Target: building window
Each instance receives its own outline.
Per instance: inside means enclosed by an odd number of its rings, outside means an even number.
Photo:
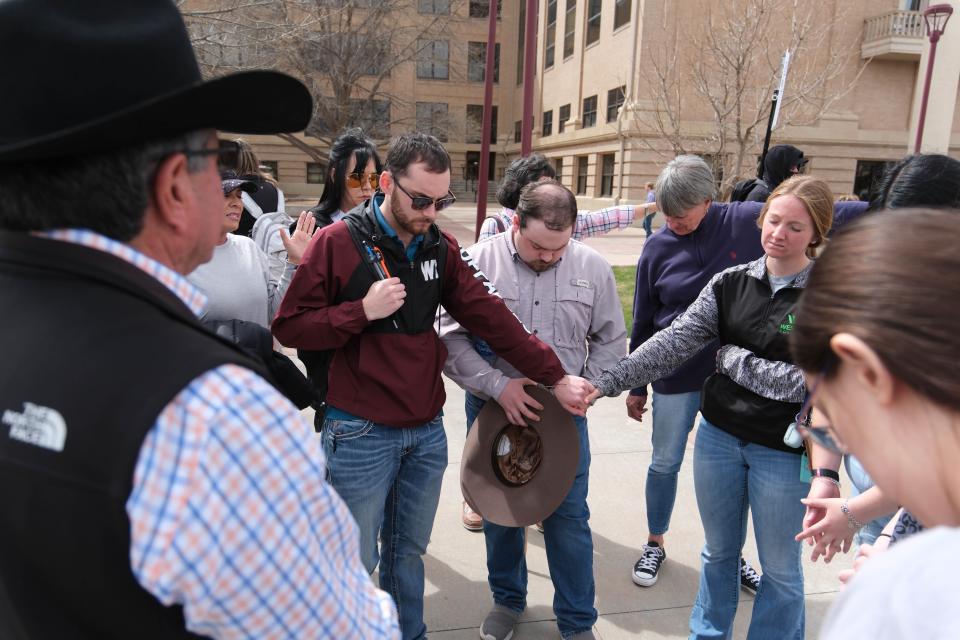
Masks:
[[[542,126],[542,136],[545,137],[552,135],[553,112],[554,111],[550,110],[543,113]]]
[[[514,130],[514,143],[520,144],[522,140],[522,121],[518,120],[519,121],[515,121]]]
[[[442,142],[448,142],[448,103],[416,102],[416,127],[417,131],[432,135]]]
[[[479,151],[466,151],[465,180],[477,180],[479,177],[479,164],[481,155]],[[495,180],[496,166],[496,152],[489,152],[488,175],[488,180],[492,181]]]
[[[558,134],[564,133],[566,122],[570,120],[571,105],[567,104],[559,107],[558,120]]]
[[[306,162],[306,182],[309,184],[320,184],[324,182],[324,165],[317,162]]]
[[[556,33],[557,11],[557,4],[558,0],[547,0],[546,40],[544,50],[544,68],[547,69],[554,65],[555,57]]]
[[[586,128],[595,126],[597,119],[597,95],[583,99],[582,120],[582,128]]]
[[[631,7],[631,0],[615,0],[614,30],[626,24],[630,21]]]
[[[615,164],[615,154],[605,154],[601,156],[601,180],[600,197],[610,197],[613,193],[614,172]]]
[[[469,5],[469,16],[472,18],[487,18],[489,15],[489,0],[470,0]],[[497,0],[497,17],[499,20],[502,16],[502,0]]]
[[[351,113],[355,114],[353,126],[360,126],[375,138],[388,138],[390,134],[391,115],[390,102],[385,100],[351,99],[350,104]]]
[[[485,78],[486,54],[487,42],[468,42],[468,80],[474,82],[484,82]],[[494,64],[494,73],[493,78],[495,83],[499,83],[500,44],[496,43],[495,47]]]
[[[609,90],[607,96],[607,105],[606,122],[616,122],[620,108],[624,103],[625,89],[625,85]]]
[[[586,44],[589,45],[599,40],[600,34],[601,18],[602,0],[588,0],[588,8],[586,40]]]
[[[418,11],[422,14],[450,14],[450,0],[418,0]]]
[[[586,193],[587,186],[588,164],[588,156],[580,156],[576,158],[577,164],[576,168],[577,172],[576,177],[576,194],[581,195]]]
[[[448,41],[444,40],[429,41],[420,39],[417,43],[418,50],[417,61],[417,77],[421,79],[448,79],[449,48]]]
[[[562,184],[563,168],[563,157],[559,157],[554,159],[554,165],[556,176],[556,180]]]
[[[563,55],[564,59],[568,58],[573,55],[575,42],[576,10],[576,0],[566,0],[566,6],[564,32],[564,38]]]
[[[856,167],[855,178],[853,186],[853,194],[857,195],[860,200],[866,201],[870,200],[880,185],[885,172],[892,162],[884,161],[858,160]]]
[[[481,143],[482,139],[483,105],[467,105],[466,118],[466,142],[473,144]],[[491,134],[490,143],[496,144],[497,132],[498,109],[497,105],[492,105]]]
[[[280,180],[278,169],[278,161],[270,160],[260,160],[260,168],[264,170],[269,173],[271,177],[278,181]]]

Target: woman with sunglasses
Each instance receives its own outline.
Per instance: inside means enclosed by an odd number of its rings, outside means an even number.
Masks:
[[[884,210],[863,218],[837,235],[812,272],[808,290],[797,310],[797,326],[791,337],[791,351],[808,379],[811,403],[823,414],[805,430],[829,449],[855,454],[883,492],[916,516],[928,528],[867,562],[836,601],[822,631],[822,638],[944,638],[957,636],[957,576],[960,572],[960,373],[960,336],[956,329],[960,309],[960,261],[958,219],[955,209]],[[945,187],[960,190],[957,183]]]
[[[336,139],[331,148],[328,161],[327,180],[318,205],[308,210],[316,217],[318,229],[341,219],[346,213],[368,200],[378,189],[378,177],[382,170],[382,164],[373,142],[365,137],[362,129],[354,128],[347,130]]]
[[[812,560],[822,556],[827,562],[838,552],[847,552],[855,539],[858,544],[886,544],[889,539],[882,532],[899,505],[875,486],[855,456],[842,456],[821,446],[814,440],[807,447],[815,475],[806,501],[807,511],[804,520],[804,528],[796,537],[813,545]],[[887,170],[871,201],[870,210],[921,207],[960,208],[960,161],[941,154],[919,154],[905,157]],[[898,514],[890,532],[894,536],[903,537],[921,526],[909,512]],[[850,498],[841,498],[838,472],[842,460],[852,484]]]
[[[796,305],[807,280],[815,253],[826,237],[833,220],[833,195],[825,182],[806,176],[795,176],[778,185],[764,205],[759,220],[764,256],[746,264],[732,267],[714,276],[687,310],[612,368],[591,381],[597,387],[588,400],[642,386],[669,374],[713,339],[719,338],[722,345],[717,355],[717,370],[705,382],[701,396],[701,418],[694,451],[694,475],[696,495],[705,536],[699,591],[690,621],[690,638],[729,638],[738,601],[741,550],[745,540],[748,509],[752,514],[760,561],[765,571],[754,603],[748,638],[804,638],[805,619],[801,546],[793,537],[805,514],[800,500],[807,495],[807,485],[800,480],[801,451],[783,441],[804,396],[803,376],[790,357],[787,340],[794,323]]]

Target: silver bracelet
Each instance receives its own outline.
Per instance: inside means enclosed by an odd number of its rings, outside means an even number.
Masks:
[[[813,476],[813,480],[818,479],[826,481],[835,485],[838,489],[841,487],[840,482],[829,477],[825,476]]]
[[[845,514],[848,520],[848,525],[849,529],[855,531],[860,529],[864,526],[852,513],[849,508],[849,498],[840,506],[841,511]]]

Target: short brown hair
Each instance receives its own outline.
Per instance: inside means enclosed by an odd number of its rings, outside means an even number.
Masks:
[[[758,226],[762,227],[771,202],[777,197],[791,195],[802,201],[813,222],[814,230],[814,236],[806,251],[806,255],[811,258],[816,257],[817,249],[823,242],[830,230],[833,221],[834,209],[833,194],[826,182],[812,176],[796,175],[782,182],[770,195],[765,203],[758,219]]]
[[[865,215],[840,230],[815,265],[796,312],[797,323],[789,338],[794,362],[805,371],[833,373],[837,360],[829,341],[837,333],[851,333],[867,343],[896,378],[933,401],[955,410],[960,409],[960,332],[956,331],[960,306],[960,252],[957,247],[960,212],[948,209],[897,209]]]
[[[542,178],[537,181],[528,184],[521,190],[516,212],[519,217],[520,228],[526,228],[528,219],[540,219],[549,230],[562,231],[573,227],[576,221],[578,211],[576,199],[572,192],[553,178]]]

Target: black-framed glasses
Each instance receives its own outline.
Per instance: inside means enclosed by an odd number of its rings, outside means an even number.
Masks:
[[[431,198],[424,196],[413,197],[406,189],[405,190],[396,178],[394,182],[401,191],[411,199],[411,207],[418,211],[426,209],[432,205],[438,213],[456,202],[456,197],[449,190],[446,196],[436,199]]]
[[[829,424],[823,425],[813,425],[811,418],[814,395],[820,383],[825,376],[825,369],[817,376],[795,420],[798,430],[802,436],[808,437],[819,445],[836,454],[847,454],[847,449],[837,436],[833,428]]]
[[[187,156],[206,156],[213,155],[217,156],[218,166],[224,168],[235,168],[238,163],[240,147],[237,142],[228,140],[218,140],[218,144],[217,148],[207,148],[196,150],[189,149],[176,152],[181,153]]]
[[[347,188],[361,188],[366,181],[372,190],[376,190],[379,185],[379,175],[375,173],[362,174],[359,172],[354,172],[347,175],[345,181]]]

